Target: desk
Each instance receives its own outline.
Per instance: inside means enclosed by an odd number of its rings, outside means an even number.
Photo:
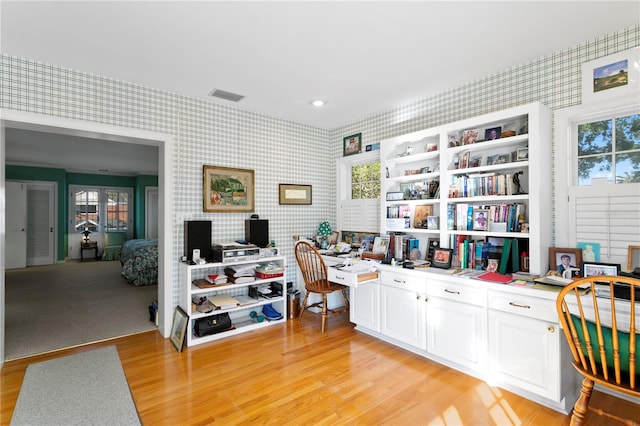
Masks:
[[[83,255],[85,250],[95,250],[95,260],[99,260],[98,253],[98,243],[96,242],[91,242],[87,243],[81,243],[80,251],[81,259],[81,263],[83,260]]]

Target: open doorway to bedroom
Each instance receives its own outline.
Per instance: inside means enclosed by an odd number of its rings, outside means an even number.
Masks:
[[[158,326],[163,336],[169,335],[171,300],[171,266],[168,260],[172,251],[170,233],[170,226],[167,221],[171,214],[172,209],[170,189],[172,180],[170,160],[172,156],[168,153],[173,150],[173,141],[170,135],[87,122],[76,120],[63,119],[3,109],[0,144],[1,188],[4,199],[5,175],[5,132],[7,128],[24,129],[39,132],[49,132],[61,135],[68,135],[89,138],[98,138],[106,142],[114,142],[128,144],[143,144],[157,147],[158,169],[158,203],[160,207],[158,213],[158,283],[156,297],[158,304]],[[0,280],[0,303],[2,310],[0,333],[0,363],[4,363],[6,350],[6,322],[5,263],[3,258],[0,262],[2,273]],[[5,201],[1,199],[0,218],[1,251],[6,253]]]

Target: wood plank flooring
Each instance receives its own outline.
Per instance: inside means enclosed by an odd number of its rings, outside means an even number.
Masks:
[[[327,333],[320,334],[320,319],[318,315],[306,314],[303,320],[289,320],[286,325],[267,328],[177,352],[169,341],[155,331],[120,338],[90,345],[7,362],[0,372],[1,392],[0,424],[9,425],[26,368],[29,364],[109,345],[116,345],[143,425],[273,424],[314,425],[569,425],[569,417],[404,350],[355,331],[345,315],[329,318]],[[638,406],[595,391],[592,404],[640,421]],[[607,425],[609,421],[589,412],[588,425]]]

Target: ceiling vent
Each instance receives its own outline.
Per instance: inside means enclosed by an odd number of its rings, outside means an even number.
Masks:
[[[241,95],[226,91],[218,89],[215,89],[209,93],[209,96],[215,97],[235,102],[237,102],[244,98],[244,95]]]

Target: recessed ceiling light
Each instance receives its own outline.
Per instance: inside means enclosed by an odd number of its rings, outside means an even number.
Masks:
[[[310,104],[316,107],[321,107],[325,105],[326,103],[325,101],[319,100],[313,100]]]

